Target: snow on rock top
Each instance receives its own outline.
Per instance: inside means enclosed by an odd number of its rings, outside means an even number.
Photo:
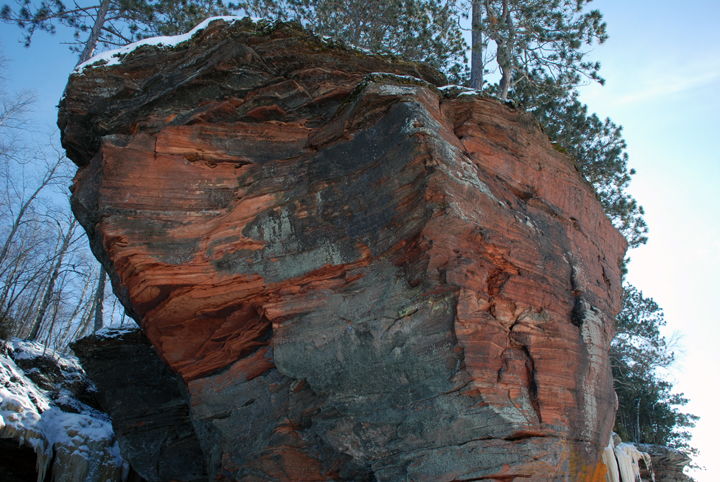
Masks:
[[[116,338],[128,333],[139,331],[140,329],[137,325],[129,324],[123,325],[110,325],[99,330],[94,333],[94,336],[98,338]]]
[[[46,357],[51,359],[65,372],[81,372],[83,371],[76,357],[69,355],[62,355],[54,350],[46,347],[38,342],[27,341],[17,338],[10,339],[10,346],[13,353],[11,357],[15,360],[31,360]]]
[[[45,393],[37,388],[25,375],[23,371],[7,355],[0,355],[0,435],[4,437],[8,430],[20,430],[22,426],[33,426],[39,422],[41,413],[50,407],[50,402]],[[34,444],[32,440],[28,440],[30,444]]]
[[[123,56],[144,45],[154,45],[164,47],[173,47],[192,38],[193,35],[199,31],[204,30],[213,21],[220,20],[231,23],[242,19],[244,17],[232,16],[217,16],[206,19],[190,31],[184,34],[172,36],[161,36],[143,39],[120,48],[103,52],[96,55],[87,61],[80,64],[74,69],[74,72],[81,72],[86,66],[92,66],[104,60],[104,66],[109,66],[119,64]]]
[[[141,46],[150,45],[169,48],[174,47],[184,42],[189,40],[198,32],[205,29],[213,22],[217,20],[221,20],[229,23],[233,23],[247,17],[233,16],[214,16],[206,19],[199,24],[187,33],[173,36],[160,36],[143,39],[120,48],[102,52],[75,67],[73,73],[80,73],[87,67],[110,66],[120,64],[123,57]],[[362,52],[369,55],[379,55],[379,52],[374,52],[368,49],[352,45],[346,45],[351,49]],[[322,39],[329,43],[337,41],[330,36],[323,36]],[[262,19],[255,17],[249,17],[254,22],[260,22]]]

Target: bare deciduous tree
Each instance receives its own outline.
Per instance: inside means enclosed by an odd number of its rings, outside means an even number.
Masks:
[[[30,129],[27,113],[31,105],[32,94],[10,95],[3,90],[4,82],[0,82],[0,331],[3,338],[10,336],[27,336],[62,350],[75,336],[86,332],[93,304],[94,267],[98,264],[91,256],[84,236],[70,212],[67,194],[70,170],[69,163],[52,141],[42,137]]]
[[[37,338],[47,310],[55,292],[56,283],[63,265],[63,261],[73,239],[77,225],[77,221],[73,218],[68,224],[67,229],[59,240],[60,244],[59,249],[55,252],[53,267],[46,284],[44,293],[36,315],[32,325],[28,339],[32,341],[36,340]],[[62,232],[60,225],[58,231]]]

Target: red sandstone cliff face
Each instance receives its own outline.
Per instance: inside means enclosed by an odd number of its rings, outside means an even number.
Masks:
[[[620,301],[619,262],[627,246],[570,160],[555,150],[530,116],[492,100],[439,90],[442,76],[423,66],[393,62],[330,45],[289,25],[263,30],[248,22],[218,22],[172,50],[144,47],[127,56],[120,65],[88,69],[71,77],[59,114],[64,146],[79,168],[73,187],[73,206],[128,311],[133,314],[162,358],[185,381],[195,431],[205,454],[209,473],[217,480],[260,481],[376,480],[381,481],[602,480],[605,468],[598,462],[614,419],[614,399],[607,351]]]

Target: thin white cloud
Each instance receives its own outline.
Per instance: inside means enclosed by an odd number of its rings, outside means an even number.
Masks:
[[[634,103],[643,102],[680,93],[689,90],[698,88],[720,80],[720,65],[716,70],[703,72],[697,75],[681,77],[676,75],[671,76],[667,74],[663,77],[653,75],[651,79],[646,79],[641,85],[639,89],[635,91],[622,96],[613,102],[618,105],[624,105]]]
[[[605,86],[594,84],[583,89],[582,96],[586,102],[597,105],[625,107],[675,96],[711,85],[720,83],[720,53],[711,55],[710,52],[703,52],[702,56],[683,60],[676,54],[671,53],[663,57],[655,55],[633,62],[626,58],[616,58],[610,62],[609,69],[603,73],[609,83]]]

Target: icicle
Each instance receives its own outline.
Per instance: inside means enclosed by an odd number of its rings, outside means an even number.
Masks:
[[[46,443],[41,440],[35,448],[36,456],[36,470],[38,475],[37,482],[42,482],[45,480],[45,476],[50,463],[52,459],[53,451],[52,446],[46,447]]]
[[[628,444],[625,448],[625,452],[630,456],[632,460],[632,464],[634,480],[640,481],[640,471],[638,462],[640,458],[640,453],[634,445]]]
[[[631,443],[620,443],[614,449],[615,456],[617,460],[621,477],[621,482],[642,482],[639,461],[642,459],[650,475],[653,482],[656,480],[652,471],[652,466],[650,456],[646,453],[639,451],[635,445]]]
[[[615,457],[614,450],[614,443],[612,433],[609,442],[602,454],[602,460],[608,468],[608,471],[606,475],[606,482],[620,482],[620,475],[617,462]]]
[[[633,468],[632,457],[626,453],[623,446],[627,444],[619,444],[614,450],[618,465],[621,477],[623,482],[635,482],[636,480]]]

